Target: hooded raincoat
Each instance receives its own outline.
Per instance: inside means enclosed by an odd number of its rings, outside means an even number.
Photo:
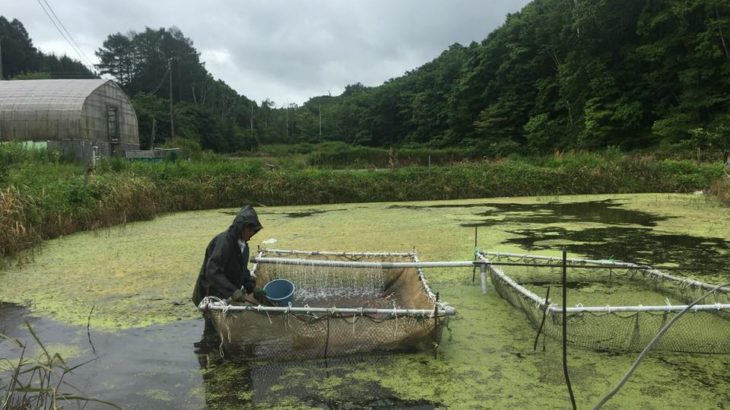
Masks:
[[[212,239],[206,248],[205,257],[194,288],[192,297],[193,303],[197,306],[205,296],[214,296],[222,298],[229,298],[237,289],[245,288],[247,293],[251,293],[255,287],[255,281],[247,267],[247,262],[249,258],[249,249],[246,243],[242,250],[240,243],[242,230],[246,226],[251,226],[256,232],[262,228],[255,211],[251,206],[245,206],[240,211],[229,228]]]

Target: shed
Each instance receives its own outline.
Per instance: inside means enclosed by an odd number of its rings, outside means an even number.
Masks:
[[[49,148],[61,150],[65,154],[81,161],[89,160],[94,150],[101,155],[123,155],[126,150],[139,149],[139,136],[137,116],[129,99],[122,89],[112,80],[100,79],[55,79],[51,80],[20,80],[0,81],[0,141],[32,141],[47,142]]]

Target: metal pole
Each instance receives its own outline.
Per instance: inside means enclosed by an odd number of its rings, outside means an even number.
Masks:
[[[486,264],[481,264],[480,269],[480,275],[482,292],[485,296],[487,293],[488,287],[486,274],[487,266]]]
[[[173,95],[172,72],[172,58],[168,58],[169,85],[169,89],[170,111],[170,129],[171,139],[175,137],[174,129],[174,125],[173,102]]]
[[[474,257],[475,262],[477,258],[477,242],[478,230],[478,226],[475,226],[474,237],[474,253],[475,251]],[[476,282],[475,281],[475,278],[476,266],[474,266],[472,274],[472,283]],[[429,157],[429,168],[430,166],[430,155]]]
[[[577,409],[573,392],[569,376],[567,360],[567,314],[566,310],[567,302],[567,253],[565,249],[563,249],[562,286],[562,306],[563,310],[562,319],[562,348],[563,368],[565,381],[567,386],[573,410]]]
[[[288,254],[297,254],[313,256],[313,255],[346,256],[356,257],[363,256],[373,257],[382,256],[389,256],[408,257],[414,254],[411,253],[401,252],[347,252],[325,251],[312,251],[296,250],[274,249],[262,249],[262,252]],[[263,256],[263,253],[262,254],[258,256]]]
[[[2,80],[4,79],[3,74],[3,72],[2,67],[3,69],[2,62],[2,36],[0,36],[0,80]]]
[[[568,307],[565,311],[569,314],[578,313],[596,313],[645,312],[678,312],[686,309],[688,305],[664,305],[644,306],[638,305],[636,306],[594,306]],[[704,311],[717,312],[724,310],[730,310],[730,304],[717,304],[694,305],[691,310],[694,312]],[[561,309],[551,306],[547,308],[553,313],[559,313]]]
[[[151,135],[150,148],[151,152],[154,148],[154,144],[156,131],[156,120],[153,116],[152,123],[152,128]]]
[[[257,257],[253,262],[260,263],[265,263],[283,265],[318,266],[326,267],[357,268],[397,269],[402,268],[413,268],[436,267],[444,268],[455,267],[472,267],[476,264],[482,264],[478,262],[468,261],[419,262],[364,262],[346,261],[324,260],[294,259],[289,258]]]
[[[368,314],[433,317],[434,309],[396,309],[364,308],[331,308],[309,307],[297,307],[289,306],[285,307],[256,305],[231,305],[224,301],[211,301],[204,299],[198,306],[198,310],[214,310],[231,312],[236,311],[245,311],[287,313],[310,314],[318,313],[327,314],[351,314],[355,315]],[[456,314],[456,310],[452,307],[447,305],[442,305],[438,311],[439,316],[452,316]]]

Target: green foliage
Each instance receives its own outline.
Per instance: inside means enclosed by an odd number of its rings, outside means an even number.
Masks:
[[[50,73],[46,72],[28,72],[20,74],[19,74],[13,77],[14,80],[29,80],[46,79],[50,79],[52,78]]]
[[[397,149],[393,148],[389,149],[351,145],[340,142],[328,142],[315,145],[309,145],[302,147],[301,151],[308,150],[307,163],[311,166],[342,169],[347,168],[391,168],[416,165],[424,166],[430,164],[434,165],[449,164],[478,157],[478,152],[466,148],[432,149],[416,146]]]
[[[502,157],[515,153],[540,153],[578,149],[601,149],[612,146],[626,151],[662,147],[717,149],[728,144],[730,100],[730,4],[721,0],[602,0],[577,2],[566,0],[535,0],[507,18],[505,23],[482,41],[465,46],[454,44],[430,62],[374,88],[357,83],[348,85],[340,96],[315,96],[302,105],[277,106],[271,99],[257,104],[208,74],[192,41],[175,27],[109,35],[97,52],[102,72],[113,76],[132,97],[138,114],[142,147],[149,147],[154,127],[155,145],[165,143],[171,136],[170,97],[174,106],[175,137],[188,139],[216,152],[254,153],[261,144],[317,144],[323,142],[338,142],[360,146],[394,148],[417,144],[440,149],[466,145],[487,156]],[[22,24],[1,19],[0,30],[10,57],[6,72],[11,76],[62,70],[43,68],[70,63],[63,58],[48,62],[34,57],[36,52]],[[339,153],[350,159],[366,156],[373,161],[383,153],[354,147],[352,157],[347,149],[333,146],[314,155],[313,163],[338,166],[330,156]]]
[[[0,186],[0,254],[11,254],[46,239],[78,231],[151,218],[162,212],[233,207],[246,203],[273,205],[287,205],[351,202],[429,200],[481,197],[634,192],[688,192],[705,188],[723,173],[718,163],[698,163],[686,160],[658,160],[644,156],[626,156],[615,148],[602,152],[585,152],[521,157],[514,155],[499,161],[456,162],[452,159],[465,153],[460,151],[415,149],[389,150],[351,146],[341,142],[319,145],[309,158],[320,161],[334,161],[342,156],[354,162],[343,164],[329,162],[322,168],[306,168],[302,166],[268,166],[268,162],[260,158],[232,159],[209,153],[201,153],[200,159],[191,161],[131,162],[118,158],[101,161],[93,174],[87,175],[79,165],[37,160],[43,154],[20,154]],[[360,168],[357,161],[382,161],[384,170],[327,168]],[[0,146],[7,158],[15,147]],[[432,166],[426,166],[430,155]]]
[[[506,23],[481,42],[464,47],[456,43],[431,62],[374,88],[350,84],[342,95],[315,97],[301,106],[268,111],[269,120],[278,124],[260,139],[264,143],[292,143],[319,140],[384,147],[418,143],[436,147],[453,147],[460,143],[475,147],[486,156],[502,156],[517,153],[578,149],[601,149],[612,146],[625,150],[654,148],[661,145],[695,147],[700,134],[718,150],[718,139],[727,139],[728,131],[718,131],[730,108],[730,37],[730,5],[720,0],[664,1],[635,0],[576,2],[565,0],[536,0],[508,17]],[[316,125],[321,114],[321,138]]]
[[[83,64],[66,56],[59,57],[42,53],[35,48],[29,35],[22,23],[16,19],[8,21],[4,16],[0,16],[0,38],[2,42],[2,73],[4,77],[0,79],[31,79],[54,78],[93,78],[94,74]]]
[[[525,137],[530,151],[536,154],[543,153],[554,146],[553,140],[558,133],[558,129],[554,122],[549,119],[549,115],[546,113],[542,113],[535,116],[532,116],[524,126]]]

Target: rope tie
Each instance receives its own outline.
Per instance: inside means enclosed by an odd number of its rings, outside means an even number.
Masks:
[[[352,321],[353,328],[352,326],[353,338],[355,335],[355,324],[357,321],[357,314],[353,316],[353,323]],[[360,307],[360,318],[362,318],[363,314],[363,307]]]
[[[394,302],[393,307],[395,319],[395,334],[393,335],[397,336],[398,330],[398,321],[397,310]]]

